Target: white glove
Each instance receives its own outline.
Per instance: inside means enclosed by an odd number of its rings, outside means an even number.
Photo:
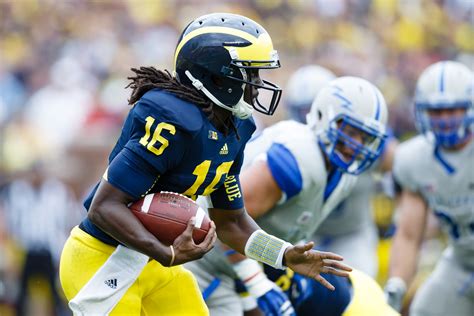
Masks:
[[[272,289],[276,285],[268,279],[265,274],[262,268],[258,262],[252,259],[245,259],[233,265],[233,268],[240,280],[243,282],[249,293],[251,295],[256,298],[261,296]]]
[[[273,282],[268,279],[259,263],[257,261],[250,259],[246,259],[233,265],[234,270],[247,289],[251,297],[255,298],[259,308],[268,316],[290,316],[295,315],[295,313],[292,305],[286,294]]]
[[[386,300],[389,305],[397,311],[400,312],[402,307],[403,299],[407,289],[407,286],[404,280],[398,277],[393,277],[388,280],[384,289]]]

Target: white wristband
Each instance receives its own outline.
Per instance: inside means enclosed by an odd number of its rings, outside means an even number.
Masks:
[[[269,234],[262,230],[256,230],[249,238],[245,246],[245,255],[249,258],[262,262],[271,266],[278,269],[283,269],[287,268],[282,264],[284,254],[286,249],[292,245],[289,243],[272,235]]]
[[[402,278],[398,277],[390,277],[386,283],[386,287],[385,288],[392,291],[395,291],[402,294],[403,295],[405,294],[407,290],[407,286],[405,282]]]
[[[274,283],[269,280],[266,276],[262,268],[258,262],[252,259],[245,259],[233,265],[233,269],[239,278],[244,284],[248,290],[249,294],[257,298],[263,295],[274,287]]]

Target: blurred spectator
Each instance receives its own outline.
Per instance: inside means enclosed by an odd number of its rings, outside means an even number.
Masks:
[[[28,308],[28,284],[35,277],[40,276],[44,278],[50,289],[53,302],[52,306],[56,310],[55,315],[60,315],[64,309],[61,297],[57,290],[57,266],[62,247],[71,228],[79,219],[79,205],[67,187],[58,180],[48,176],[42,164],[38,162],[20,178],[16,179],[3,190],[3,208],[7,225],[6,229],[11,237],[25,253],[25,258],[20,274],[20,280],[16,305],[17,315],[32,315]]]
[[[25,111],[25,115],[27,122],[33,129],[41,131],[46,142],[53,148],[63,148],[68,145],[77,134],[85,120],[93,105],[93,95],[85,86],[91,80],[88,75],[76,60],[68,58],[63,58],[52,65],[50,72],[50,83],[33,94],[26,106]]]
[[[474,50],[473,1],[467,0],[245,0],[218,1],[214,0],[119,0],[115,1],[49,0],[21,0],[17,1],[0,1],[0,185],[15,179],[9,190],[21,185],[27,187],[32,199],[55,190],[63,193],[72,190],[75,196],[81,196],[106,167],[106,155],[120,130],[123,115],[128,111],[129,90],[125,89],[130,68],[144,63],[172,71],[171,62],[180,30],[195,17],[208,12],[223,11],[243,14],[263,23],[271,33],[282,62],[282,69],[268,74],[270,80],[285,87],[290,74],[303,65],[316,63],[329,69],[337,75],[357,75],[376,83],[385,95],[390,110],[390,124],[397,138],[404,138],[414,133],[412,98],[415,82],[422,69],[435,61],[443,59],[457,59],[474,68]],[[30,167],[37,158],[43,159],[64,182],[48,181],[37,187],[17,175]],[[3,227],[8,232],[0,241],[0,306],[2,269],[12,265],[10,240],[20,238],[17,223],[0,217],[0,234]],[[59,230],[56,237],[62,236],[64,227],[39,224],[46,216],[24,216],[36,223],[34,231],[44,247],[48,246],[54,259],[57,255],[41,235]],[[261,128],[286,118],[286,111],[279,109],[272,118],[255,114]],[[15,200],[27,214],[55,211],[21,204],[20,200]],[[63,208],[63,213],[51,214],[51,224],[62,221],[70,208]],[[7,272],[9,285],[16,275]],[[6,196],[0,196],[0,205],[4,204]],[[31,246],[31,241],[22,246]]]

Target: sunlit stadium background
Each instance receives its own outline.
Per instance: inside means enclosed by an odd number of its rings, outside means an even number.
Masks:
[[[105,170],[107,154],[120,130],[130,91],[125,89],[131,67],[152,65],[158,68],[173,70],[173,52],[181,29],[195,17],[207,13],[220,11],[243,14],[261,23],[271,35],[282,62],[282,68],[271,73],[273,81],[284,87],[291,73],[302,65],[314,63],[327,67],[339,75],[357,75],[370,80],[380,87],[389,105],[391,127],[395,136],[402,139],[415,132],[412,114],[412,98],[415,82],[422,69],[437,60],[452,59],[462,61],[473,69],[474,51],[473,1],[469,0],[239,0],[232,1],[190,0],[0,0],[0,189],[26,178],[34,182],[55,178],[50,187],[34,200],[23,201],[32,207],[13,209],[4,203],[5,196],[0,194],[0,315],[15,315],[15,305],[23,290],[27,289],[26,315],[69,315],[63,308],[55,306],[51,289],[45,277],[37,277],[21,283],[21,277],[26,255],[31,248],[40,247],[49,251],[56,265],[62,245],[70,229],[86,214],[80,204],[83,196]],[[376,215],[382,235],[389,231],[392,211],[390,199],[376,195]],[[273,117],[259,117],[260,128],[287,117],[284,102]],[[428,266],[439,253],[439,242],[430,242],[422,264]],[[386,246],[381,242],[380,283],[386,273]],[[20,190],[16,198],[21,200],[23,195]]]

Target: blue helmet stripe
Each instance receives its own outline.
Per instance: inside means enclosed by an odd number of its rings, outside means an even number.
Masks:
[[[380,117],[380,99],[378,94],[375,88],[373,88],[373,90],[375,94],[376,101],[375,116],[375,120],[377,120],[378,121]]]
[[[336,86],[333,86],[334,90],[333,95],[334,96],[340,100],[342,101],[341,106],[348,109],[352,111],[352,102],[343,95],[342,96],[343,91],[340,87]]]
[[[445,67],[446,63],[442,63],[441,66],[441,70],[439,84],[439,92],[444,93],[445,87]]]

